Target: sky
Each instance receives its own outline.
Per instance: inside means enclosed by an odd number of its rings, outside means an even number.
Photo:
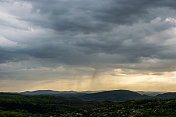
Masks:
[[[124,89],[136,91],[176,91],[176,13],[176,0],[0,0],[0,91],[6,92],[17,91],[48,90],[69,91],[91,91]]]

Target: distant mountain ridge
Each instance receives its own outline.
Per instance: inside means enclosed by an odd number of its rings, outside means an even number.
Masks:
[[[176,92],[169,92],[165,93],[159,92],[136,92],[128,90],[119,90],[103,91],[99,92],[85,91],[81,92],[73,91],[61,91],[43,90],[38,90],[36,91],[28,91],[19,93],[17,94],[26,95],[50,95],[66,97],[74,97],[85,100],[93,100],[110,101],[126,101],[131,100],[144,99],[157,98],[163,99],[176,98]]]
[[[165,99],[176,98],[176,92],[166,92],[168,93],[158,94],[156,97],[155,95],[156,98]]]
[[[107,91],[95,93],[84,95],[81,97],[82,99],[91,100],[95,100],[110,101],[124,101],[131,100],[142,99],[146,99],[150,98],[150,96],[144,95],[139,94],[139,93],[127,90],[114,90],[112,91]]]
[[[89,91],[83,92],[69,91],[60,91],[46,90],[37,90],[35,91],[30,91],[22,92],[19,94],[26,95],[53,95],[67,97],[76,97],[91,93],[93,92],[87,92]]]
[[[156,96],[160,94],[167,93],[165,92],[157,92],[145,91],[137,91],[139,94],[144,95],[152,96]]]

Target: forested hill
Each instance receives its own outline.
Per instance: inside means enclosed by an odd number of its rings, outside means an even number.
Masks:
[[[45,95],[39,96],[24,95],[16,94],[0,93],[0,117],[49,117],[53,116],[54,117],[176,117],[176,98],[172,99],[145,99],[133,100],[121,102],[97,101],[89,101],[83,100],[73,97],[67,97],[51,96],[53,95],[47,96],[43,96]],[[105,92],[105,94],[109,94],[109,92]],[[130,93],[125,92],[129,95]]]
[[[81,96],[82,99],[91,100],[97,100],[112,101],[125,101],[130,100],[143,99],[147,99],[152,97],[145,95],[143,95],[139,94],[139,93],[127,90],[115,90],[111,91],[107,91],[101,92],[96,93],[88,94]]]

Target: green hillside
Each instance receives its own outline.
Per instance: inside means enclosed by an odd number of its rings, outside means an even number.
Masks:
[[[104,107],[88,109],[82,110],[77,112],[69,113],[65,114],[68,115],[63,117],[77,117],[77,115],[80,115],[80,117],[176,117],[176,99],[162,100],[156,99],[158,100],[152,99],[148,100],[142,100],[130,101],[118,103],[117,102],[111,105],[104,106]]]
[[[48,116],[51,115],[59,115],[64,113],[73,112],[78,110],[81,108],[94,107],[101,106],[108,103],[106,103],[99,101],[83,101],[79,99],[75,98],[69,98],[54,96],[29,96],[13,94],[4,93],[0,93],[0,117],[4,117],[3,116],[2,114],[6,114],[8,113],[10,115],[15,114],[19,115],[17,114],[25,113],[26,117],[27,116],[31,114],[34,116],[37,114],[37,116],[42,115]]]
[[[29,96],[13,94],[4,93],[0,93],[0,117],[176,117],[176,99],[146,99],[134,100],[122,102],[97,101],[88,101],[82,100],[75,98],[69,98],[53,96]]]

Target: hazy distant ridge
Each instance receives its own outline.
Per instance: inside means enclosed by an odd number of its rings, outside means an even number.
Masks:
[[[136,92],[128,90],[119,90],[103,91],[99,92],[85,91],[81,92],[73,91],[61,91],[43,90],[38,90],[36,91],[28,91],[19,93],[17,94],[28,95],[50,95],[66,97],[75,97],[86,100],[94,100],[111,101],[125,101],[130,100],[143,99],[156,98],[167,99],[172,98],[176,98],[176,93],[174,92],[169,92],[165,93],[159,92]]]

